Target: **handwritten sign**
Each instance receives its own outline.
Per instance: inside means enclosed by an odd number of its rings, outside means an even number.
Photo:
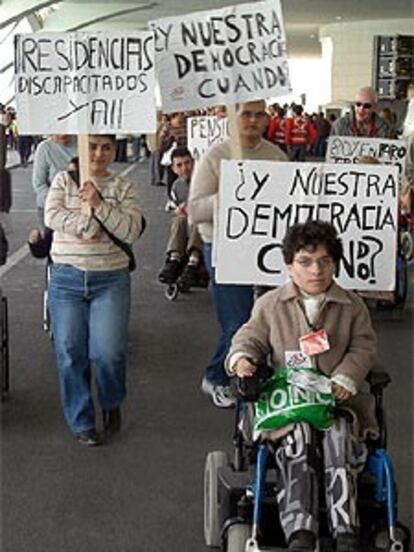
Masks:
[[[338,278],[339,283],[346,288],[362,290],[394,290],[396,258],[396,247],[398,188],[398,168],[391,166],[369,165],[354,166],[333,164],[244,161],[222,161],[219,198],[217,257],[217,280],[221,283],[280,285],[287,280],[281,249],[282,238],[294,223],[317,219],[330,221],[336,228],[344,244],[344,257],[341,263]]]
[[[336,163],[356,163],[362,157],[368,156],[377,159],[381,164],[392,165],[396,165],[399,169],[399,176],[404,175],[407,154],[408,150],[407,143],[403,140],[394,140],[378,138],[351,137],[343,136],[331,136],[328,140],[328,146],[326,156],[326,161]]]
[[[246,101],[289,94],[291,90],[286,50],[286,38],[280,0],[272,0],[264,2],[247,3],[227,8],[156,20],[148,23],[155,33],[156,70],[161,89],[162,105],[165,112],[180,111],[223,104],[233,104],[239,101]]]
[[[198,117],[191,117],[187,119],[187,126],[188,148],[195,160],[198,161],[203,154],[213,145],[221,143],[229,136],[228,125],[228,119],[211,116],[202,116]]]
[[[70,33],[42,33],[17,35],[15,43],[15,70],[16,96],[20,129],[23,134],[71,134],[116,132],[154,132],[156,127],[154,52],[154,36],[149,32],[114,33],[104,32],[74,32]]]

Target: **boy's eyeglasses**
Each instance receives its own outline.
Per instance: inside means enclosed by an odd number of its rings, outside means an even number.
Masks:
[[[332,267],[334,263],[333,259],[329,257],[323,257],[323,258],[312,260],[314,259],[306,258],[302,258],[296,259],[293,261],[303,268],[307,269],[312,267],[313,264],[316,263],[319,269],[326,269]]]

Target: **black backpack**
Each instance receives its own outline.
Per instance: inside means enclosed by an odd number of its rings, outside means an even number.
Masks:
[[[2,226],[0,225],[0,266],[5,264],[7,259],[8,247],[8,242]]]
[[[0,168],[0,212],[4,212],[9,213],[12,203],[12,196],[11,179],[10,172],[4,168]]]

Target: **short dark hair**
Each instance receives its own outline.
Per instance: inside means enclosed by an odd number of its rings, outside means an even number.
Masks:
[[[175,158],[180,157],[190,157],[192,160],[192,156],[188,148],[184,146],[175,147],[171,154],[171,164]]]
[[[341,239],[339,238],[336,230],[332,224],[328,222],[317,220],[308,220],[308,222],[296,224],[289,228],[282,242],[282,251],[284,260],[287,265],[292,264],[295,254],[299,251],[303,249],[314,251],[319,245],[323,245],[336,264],[341,260],[343,253],[343,248]]]
[[[88,136],[94,136],[100,138],[100,137],[109,139],[109,140],[115,144],[116,144],[116,135],[112,134],[91,134]]]
[[[303,109],[302,105],[295,104],[292,109],[294,113],[298,115],[302,115],[303,113]]]

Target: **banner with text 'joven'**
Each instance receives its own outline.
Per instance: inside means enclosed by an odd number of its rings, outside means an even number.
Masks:
[[[343,240],[344,256],[337,281],[346,288],[362,290],[394,290],[396,264],[398,183],[398,168],[393,166],[365,165],[351,165],[247,161],[222,161],[220,181],[217,256],[217,281],[221,283],[280,285],[286,281],[287,277],[282,257],[281,244],[288,228],[298,222],[304,222],[309,219],[318,219],[332,222]]]
[[[380,138],[352,137],[346,136],[330,136],[328,140],[328,144],[326,156],[326,161],[334,163],[357,163],[361,157],[371,157],[377,159],[380,164],[394,165],[398,166],[400,178],[405,173],[406,159],[408,151],[408,146],[405,140],[396,140]]]
[[[108,32],[73,32],[69,33],[42,33],[17,35],[15,42],[15,77],[17,109],[19,116],[20,132],[30,134],[67,134],[121,132],[155,132],[156,124],[154,53],[154,36],[149,32],[112,33]]]
[[[161,90],[163,112],[181,111],[222,104],[233,104],[239,101],[261,99],[289,94],[291,90],[286,50],[286,38],[280,0],[272,0],[264,2],[245,3],[221,9],[156,20],[149,23],[150,28],[155,32],[156,71]]]
[[[229,136],[228,125],[228,119],[214,116],[202,116],[198,117],[189,117],[187,120],[187,130],[188,148],[195,161],[198,161],[205,152],[213,145],[221,143]]]

